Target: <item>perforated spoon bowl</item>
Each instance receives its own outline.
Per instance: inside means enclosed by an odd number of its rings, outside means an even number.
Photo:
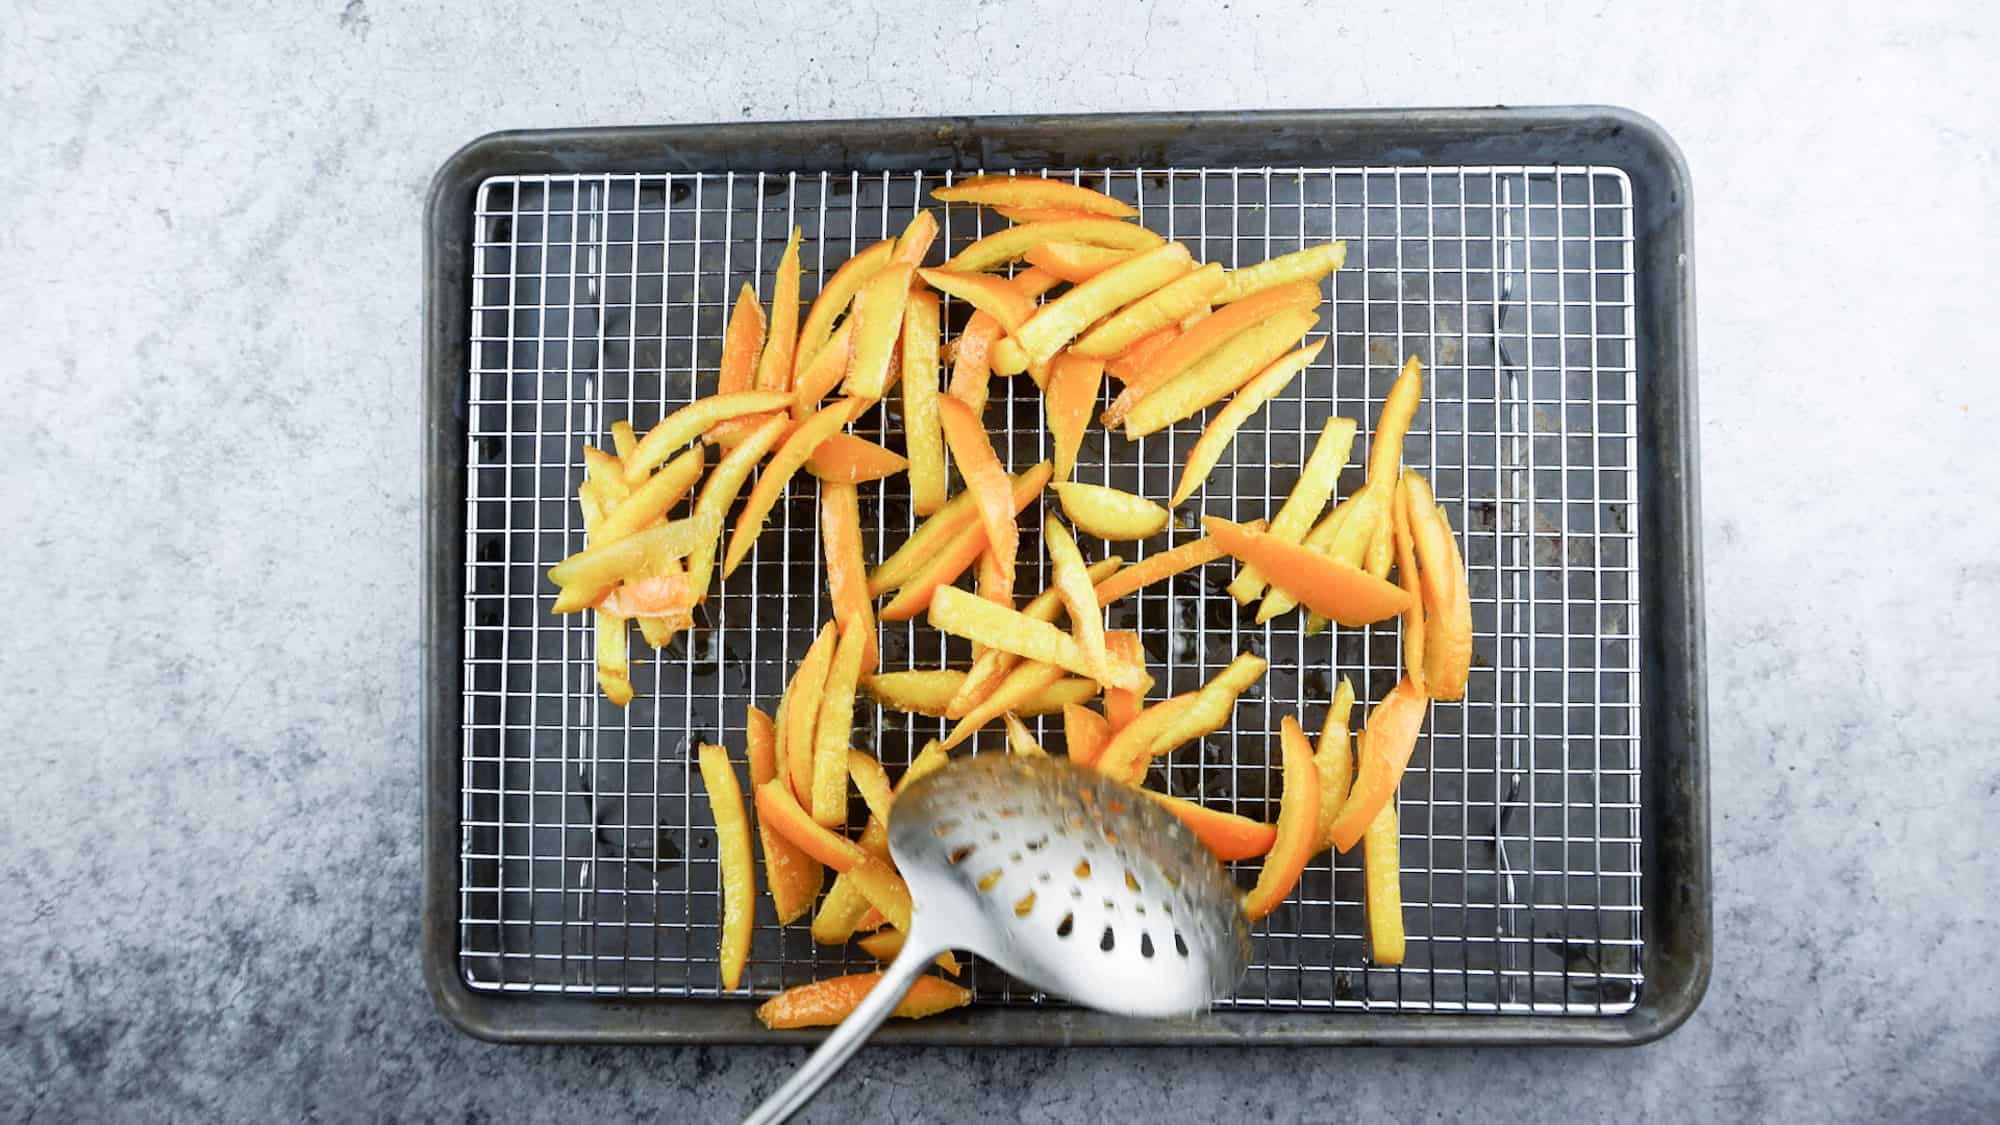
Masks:
[[[912,894],[911,933],[876,987],[794,1075],[747,1119],[751,1122],[780,1122],[800,1107],[888,1016],[916,976],[942,951],[959,948],[982,956],[1026,984],[1100,1010],[1129,1016],[1160,1017],[1197,1013],[1234,988],[1248,960],[1248,926],[1235,885],[1209,851],[1180,822],[1137,789],[1061,760],[988,755],[958,761],[917,782],[896,798],[888,831],[891,852]]]

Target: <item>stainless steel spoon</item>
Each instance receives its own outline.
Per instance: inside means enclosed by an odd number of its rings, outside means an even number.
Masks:
[[[914,980],[939,953],[954,948],[978,954],[1033,987],[1115,1014],[1158,1018],[1199,1012],[1234,988],[1248,961],[1248,927],[1237,888],[1214,857],[1180,822],[1137,789],[1062,760],[986,755],[954,762],[897,796],[889,825],[890,850],[913,896],[911,928],[901,951],[860,1006],[825,1040],[799,1071],[748,1117],[752,1123],[783,1122],[827,1080],[885,1019]]]

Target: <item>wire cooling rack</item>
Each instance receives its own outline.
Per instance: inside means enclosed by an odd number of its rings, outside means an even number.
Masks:
[[[1428,473],[1466,548],[1475,629],[1474,668],[1464,702],[1434,705],[1400,795],[1407,963],[1389,968],[1368,960],[1358,855],[1316,857],[1291,900],[1257,928],[1250,970],[1227,1007],[1607,1014],[1631,1010],[1641,993],[1640,770],[1633,191],[1622,170],[1588,166],[1049,169],[1134,203],[1147,226],[1228,267],[1341,237],[1349,251],[1315,333],[1333,341],[1315,364],[1244,427],[1208,482],[1159,538],[1114,548],[1129,561],[1197,536],[1200,513],[1247,520],[1275,513],[1329,413],[1360,419],[1363,435],[1338,494],[1358,486],[1367,433],[1406,353],[1424,360],[1428,382],[1404,460]],[[856,950],[815,946],[802,923],[780,929],[762,900],[743,993],[724,992],[717,965],[719,883],[712,823],[692,757],[696,742],[723,741],[741,764],[745,704],[771,706],[825,614],[813,481],[795,480],[750,559],[699,611],[700,626],[655,655],[633,636],[636,701],[622,711],[597,698],[587,617],[551,617],[547,567],[585,542],[574,498],[584,443],[609,447],[608,423],[627,417],[640,429],[712,388],[728,304],[744,280],[764,294],[791,228],[804,229],[805,300],[851,254],[898,231],[920,205],[941,219],[946,253],[999,225],[991,213],[929,201],[940,174],[694,174],[489,177],[476,191],[472,250],[457,963],[471,990],[687,998],[757,994],[872,964]],[[1217,562],[1113,606],[1109,625],[1140,631],[1161,696],[1201,684],[1240,650],[1269,657],[1268,676],[1237,705],[1233,726],[1156,764],[1148,784],[1257,818],[1275,817],[1278,720],[1293,713],[1316,732],[1339,674],[1354,678],[1362,714],[1399,676],[1396,624],[1305,637],[1298,613],[1260,627],[1222,591],[1235,568]],[[1092,429],[1075,477],[1164,498],[1204,418],[1133,443]],[[986,417],[1001,457],[1015,470],[1049,456],[1038,391],[1022,378],[996,381]],[[854,738],[897,770],[944,722],[862,706]],[[882,625],[882,669],[963,664],[963,646],[919,623]],[[914,527],[903,480],[861,489],[867,554],[879,559]],[[976,960],[968,977],[983,1004],[1043,1001]],[[1038,510],[1023,514],[1022,589],[1047,581]],[[901,447],[893,395],[856,430]],[[1051,751],[1061,747],[1060,721],[1031,723]],[[975,750],[1000,748],[997,724],[974,740]],[[968,311],[946,298],[954,331]],[[1112,551],[1082,536],[1087,557]]]

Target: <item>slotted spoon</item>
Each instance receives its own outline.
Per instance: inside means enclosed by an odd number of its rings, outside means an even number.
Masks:
[[[953,948],[978,954],[1032,987],[1114,1014],[1158,1018],[1199,1012],[1234,988],[1248,960],[1248,926],[1235,885],[1212,855],[1178,820],[1137,789],[1060,760],[988,755],[958,761],[915,783],[896,799],[889,827],[889,848],[913,896],[911,932],[876,987],[790,1079],[746,1119],[752,1123],[781,1122],[800,1107],[883,1022],[911,983],[939,953]]]

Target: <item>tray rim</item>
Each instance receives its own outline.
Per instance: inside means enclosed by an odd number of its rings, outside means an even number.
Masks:
[[[1680,149],[1657,123],[1627,108],[1587,106],[1526,108],[1352,109],[867,119],[502,131],[481,136],[449,156],[432,179],[424,210],[421,747],[423,799],[420,934],[423,982],[444,1019],[467,1034],[493,1042],[704,1044],[814,1042],[820,1031],[770,1032],[756,1024],[745,1001],[494,993],[468,988],[457,968],[456,919],[463,616],[467,262],[473,193],[488,175],[622,172],[967,170],[980,167],[1323,164],[1595,164],[1619,167],[1632,181],[1639,284],[1634,295],[1638,354],[1648,373],[1639,394],[1641,553],[1641,728],[1646,734],[1643,817],[1645,983],[1638,1004],[1622,1015],[1374,1012],[1330,1009],[1221,1010],[1191,1021],[1135,1021],[1079,1009],[982,1007],[919,1023],[884,1025],[874,1038],[883,1043],[973,1046],[1266,1045],[1633,1045],[1657,1040],[1687,1021],[1705,994],[1713,963],[1706,688],[1701,568],[1690,176]]]

